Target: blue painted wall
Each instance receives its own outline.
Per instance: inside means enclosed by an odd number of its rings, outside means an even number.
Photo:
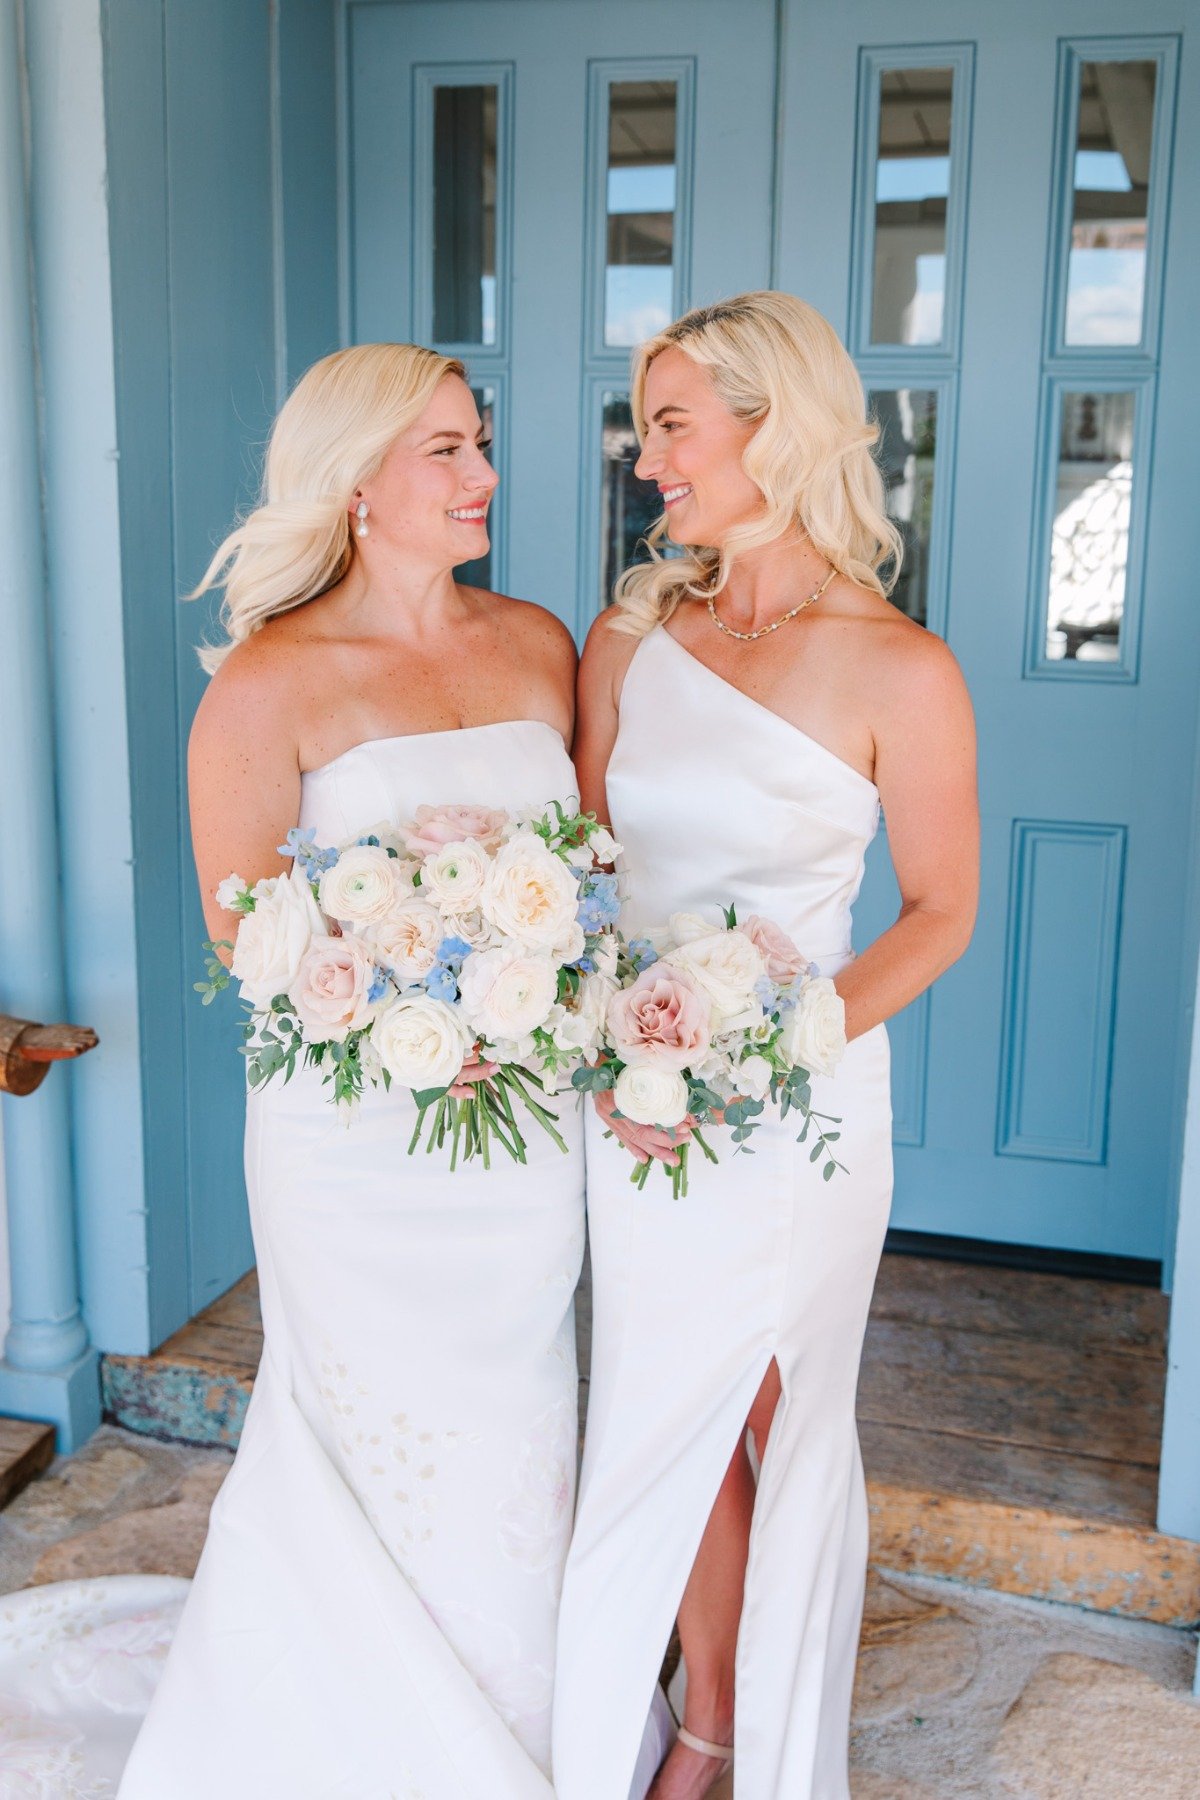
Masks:
[[[148,1227],[149,1305],[146,1343],[104,1343],[103,1348],[149,1348],[230,1284],[252,1259],[241,1174],[242,1096],[234,1008],[202,1010],[192,991],[204,932],[190,851],[184,785],[186,739],[203,681],[193,647],[215,629],[212,605],[183,603],[237,510],[253,502],[269,423],[291,378],[337,342],[333,0],[105,0],[105,38],[121,522]]]

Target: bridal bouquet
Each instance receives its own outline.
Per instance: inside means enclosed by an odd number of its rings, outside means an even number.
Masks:
[[[234,978],[250,1014],[244,1028],[250,1087],[293,1074],[298,1059],[323,1071],[334,1101],[352,1110],[368,1082],[411,1089],[418,1108],[410,1155],[427,1129],[427,1149],[450,1142],[451,1167],[478,1154],[489,1167],[493,1144],[523,1163],[527,1146],[518,1121],[532,1120],[567,1150],[547,1101],[601,1045],[605,1005],[615,990],[617,878],[600,870],[620,848],[590,814],[569,813],[556,801],[540,815],[519,816],[474,805],[422,806],[404,826],[382,825],[343,847],[317,847],[314,831],[291,830],[279,854],[294,858],[290,872],[251,885],[232,874],[217,889],[218,904],[241,915],[235,943],[209,943],[208,980],[194,984],[207,1005]],[[222,947],[233,951],[229,971],[215,953]]]
[[[789,936],[771,921],[752,914],[740,925],[731,906],[719,926],[695,913],[674,913],[666,930],[618,944],[618,988],[606,1006],[603,1057],[574,1071],[573,1086],[595,1094],[611,1088],[615,1116],[670,1133],[690,1125],[690,1139],[711,1162],[718,1159],[699,1128],[710,1122],[730,1127],[737,1151],[745,1150],[769,1102],[803,1117],[798,1142],[812,1138],[811,1158],[828,1181],[841,1166],[833,1152],[839,1120],[812,1110],[811,1076],[832,1074],[845,1048],[843,1005],[830,980],[818,977]],[[661,1165],[672,1178],[674,1197],[686,1194],[689,1139],[680,1137],[676,1166]],[[641,1188],[648,1177],[650,1162],[637,1163],[630,1178]]]

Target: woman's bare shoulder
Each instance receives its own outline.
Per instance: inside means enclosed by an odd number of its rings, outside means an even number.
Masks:
[[[475,588],[469,590],[509,643],[519,646],[522,655],[535,655],[556,668],[563,668],[573,676],[577,660],[577,653],[573,636],[561,618],[544,605],[490,590]]]
[[[306,634],[289,618],[275,618],[230,649],[214,672],[202,696],[192,725],[191,742],[194,750],[236,733],[241,740],[268,741],[293,751],[298,735],[298,696],[303,690],[302,672],[306,657]]]

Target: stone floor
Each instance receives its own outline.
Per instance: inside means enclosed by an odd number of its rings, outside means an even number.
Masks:
[[[853,1731],[854,1800],[1193,1800],[1200,1788],[1200,1705],[1190,1694],[1195,1641],[1181,1630],[992,1593],[947,1580],[872,1573],[858,1674]],[[162,1443],[108,1425],[74,1456],[59,1459],[0,1514],[0,1592],[49,1581],[132,1571],[191,1575],[201,1545],[209,1507],[232,1457],[227,1450]]]

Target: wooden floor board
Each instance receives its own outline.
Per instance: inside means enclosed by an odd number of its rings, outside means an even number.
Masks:
[[[1159,1452],[1165,1367],[1158,1360],[1011,1336],[947,1329],[873,1317],[866,1337],[859,1393],[860,1412],[867,1419],[1074,1452],[1156,1466]]]
[[[906,1427],[860,1418],[860,1437],[867,1476],[874,1483],[1056,1511],[1087,1519],[1153,1527],[1157,1486],[1157,1471],[1143,1466]]]
[[[1015,1335],[1080,1350],[1091,1345],[1106,1353],[1123,1352],[1162,1361],[1170,1300],[1160,1292],[1139,1286],[893,1254],[883,1257],[872,1307],[872,1321],[899,1320],[924,1326],[956,1328],[992,1335]]]
[[[31,1481],[48,1467],[54,1456],[56,1435],[52,1425],[0,1416],[0,1507],[7,1505]]]

